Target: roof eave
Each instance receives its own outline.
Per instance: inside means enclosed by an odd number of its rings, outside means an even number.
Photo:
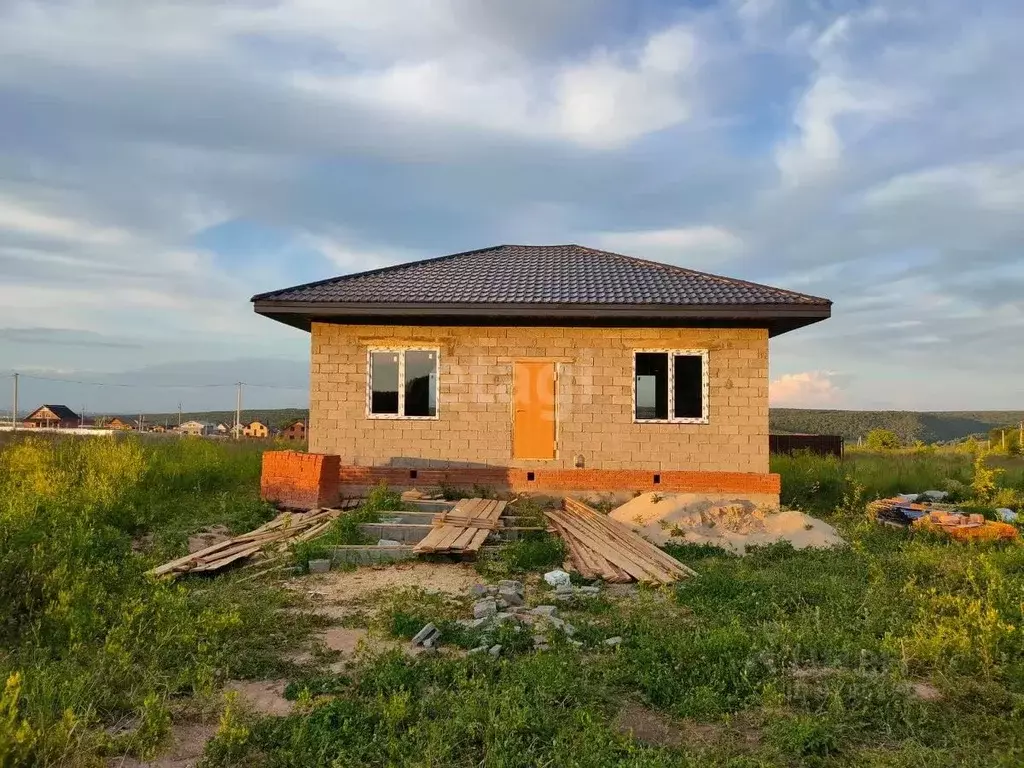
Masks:
[[[656,325],[673,325],[692,326],[702,321],[768,328],[772,337],[831,317],[831,302],[791,304],[707,305],[570,304],[446,303],[320,302],[266,300],[256,299],[254,303],[254,312],[307,331],[313,321],[394,324],[408,324],[412,321],[486,320],[489,325],[501,320],[536,322],[543,319],[553,325],[573,325],[582,321],[592,325],[636,324],[648,321]]]

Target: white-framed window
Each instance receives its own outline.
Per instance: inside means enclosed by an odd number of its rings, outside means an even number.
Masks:
[[[672,350],[659,349],[655,350],[634,350],[634,378],[633,397],[635,422],[661,422],[703,424],[708,423],[709,409],[709,355],[706,349]]]
[[[439,350],[434,348],[404,347],[400,348],[372,348],[368,350],[367,385],[367,417],[372,418],[397,419],[438,419],[438,388]]]

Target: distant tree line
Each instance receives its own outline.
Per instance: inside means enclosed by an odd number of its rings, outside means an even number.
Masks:
[[[866,439],[871,430],[882,429],[894,433],[902,445],[912,445],[919,441],[927,443],[957,441],[973,435],[985,437],[993,430],[1019,424],[1024,418],[1024,411],[1008,412],[922,412],[900,411],[854,411],[775,408],[770,411],[770,427],[773,432],[782,433],[835,434],[851,442]]]

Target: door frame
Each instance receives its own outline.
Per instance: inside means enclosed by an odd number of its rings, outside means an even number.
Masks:
[[[528,357],[524,358],[513,358],[512,363],[512,383],[510,395],[510,415],[511,423],[510,458],[514,461],[554,461],[559,458],[560,444],[560,425],[558,401],[559,395],[559,378],[561,358],[554,358]],[[519,363],[530,364],[546,363],[552,365],[552,373],[553,397],[552,404],[554,429],[553,442],[553,456],[542,458],[529,457],[519,458],[515,456],[516,412],[516,370]]]

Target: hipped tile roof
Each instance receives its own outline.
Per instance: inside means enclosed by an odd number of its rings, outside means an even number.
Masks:
[[[571,244],[546,246],[502,245],[403,264],[287,288],[255,296],[252,301],[264,303],[291,302],[333,304],[460,304],[681,306],[710,307],[783,305],[791,307],[829,304],[827,299]]]

